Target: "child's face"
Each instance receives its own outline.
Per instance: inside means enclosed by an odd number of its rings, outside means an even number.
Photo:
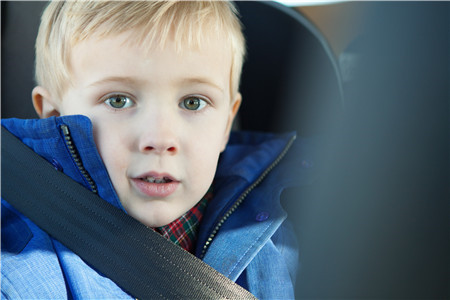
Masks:
[[[73,84],[65,94],[57,109],[61,115],[83,114],[90,118],[94,127],[94,135],[99,151],[121,201],[128,213],[148,226],[155,227],[167,224],[179,217],[195,205],[207,191],[211,184],[215,173],[219,155],[226,145],[231,124],[240,104],[240,95],[230,95],[231,51],[223,51],[228,48],[226,42],[218,39],[202,46],[200,50],[187,50],[177,53],[173,41],[168,42],[164,50],[154,50],[146,52],[138,46],[127,43],[128,32],[120,35],[99,40],[93,39],[82,42],[74,47],[71,62]]]

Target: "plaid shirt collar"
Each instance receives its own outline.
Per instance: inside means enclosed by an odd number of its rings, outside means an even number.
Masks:
[[[155,228],[155,231],[159,233],[166,238],[190,252],[193,253],[195,252],[195,244],[196,242],[198,229],[205,210],[208,203],[213,197],[212,188],[210,188],[204,197],[191,209],[179,218],[165,226]]]

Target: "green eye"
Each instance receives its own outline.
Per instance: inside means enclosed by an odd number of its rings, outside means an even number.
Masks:
[[[201,99],[197,97],[190,97],[183,99],[183,100],[180,104],[181,107],[186,109],[188,110],[192,110],[194,111],[203,109],[206,105],[207,104],[206,101]]]
[[[127,108],[133,105],[134,104],[132,100],[128,97],[121,95],[115,95],[110,97],[104,101],[107,105],[115,109],[120,109]]]

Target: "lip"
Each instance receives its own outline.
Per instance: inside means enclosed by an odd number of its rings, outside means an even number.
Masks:
[[[149,197],[162,198],[167,197],[175,192],[180,182],[171,175],[166,173],[149,172],[130,179],[135,188],[141,193]],[[166,178],[172,181],[165,183],[150,183],[142,179],[147,177],[162,178]]]

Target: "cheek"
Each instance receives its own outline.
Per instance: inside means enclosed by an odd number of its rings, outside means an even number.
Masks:
[[[109,126],[101,122],[96,122],[93,119],[94,136],[95,142],[100,155],[105,165],[110,176],[114,182],[115,174],[120,174],[118,171],[126,168],[127,164],[126,149],[126,142],[121,134]]]
[[[191,140],[191,146],[186,158],[196,175],[202,177],[207,176],[212,178],[214,176],[219,156],[222,150],[225,128],[224,124],[220,126],[208,126],[197,138],[193,137]]]
[[[195,157],[189,157],[189,165],[186,166],[192,171],[187,171],[191,180],[192,188],[196,190],[196,195],[195,199],[197,200],[204,195],[211,185],[214,179],[216,173],[219,151],[199,151]]]

